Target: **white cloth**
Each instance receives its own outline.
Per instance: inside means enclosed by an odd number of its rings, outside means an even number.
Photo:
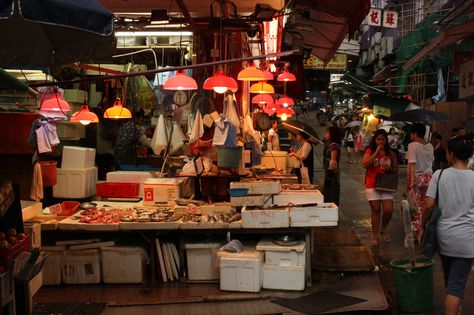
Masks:
[[[415,172],[417,174],[432,174],[432,166],[434,159],[434,150],[432,144],[428,143],[424,145],[417,142],[413,142],[408,145],[408,163],[416,163],[416,167]]]
[[[441,214],[436,226],[439,245],[441,254],[453,257],[474,258],[474,172],[470,170],[462,170],[451,168],[443,170],[439,184],[438,200],[438,204]],[[426,196],[436,198],[437,185],[440,174],[439,170],[434,173],[429,185]]]
[[[57,133],[56,127],[53,122],[46,121],[42,121],[40,126],[36,131],[37,139],[38,153],[48,153],[52,152],[52,147],[60,143]]]
[[[213,145],[216,146],[220,146],[224,145],[228,135],[229,130],[230,122],[227,121],[223,119],[221,119],[221,123],[215,125],[213,140]],[[223,128],[219,127],[223,125]]]
[[[183,131],[177,122],[173,122],[173,126],[171,138],[170,143],[170,154],[172,154],[184,146],[184,141],[186,140],[186,136],[184,135]]]
[[[204,128],[201,114],[199,110],[198,110],[195,117],[192,130],[190,136],[189,143],[191,144],[195,142],[203,136],[204,132]]]
[[[394,198],[394,193],[381,191],[376,190],[373,188],[367,188],[366,190],[366,194],[368,201],[377,200],[393,200]]]
[[[238,132],[239,134],[240,126],[240,119],[236,108],[235,97],[232,93],[232,95],[227,96],[225,100],[224,101],[224,108],[223,113],[227,118],[234,126]]]
[[[163,115],[160,115],[156,126],[154,132],[151,142],[150,147],[153,151],[155,155],[160,155],[162,151],[166,149],[168,143],[167,138],[167,134],[166,127]]]
[[[268,141],[269,139],[267,146],[268,150],[279,151],[280,151],[280,146],[278,133],[272,128],[269,130],[268,137]],[[270,138],[271,136],[271,140],[270,142]]]
[[[34,165],[32,183],[31,185],[30,196],[31,199],[37,201],[38,201],[44,198],[43,191],[43,185],[41,167],[39,163],[35,163]]]

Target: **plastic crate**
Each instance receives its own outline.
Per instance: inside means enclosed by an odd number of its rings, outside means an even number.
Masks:
[[[96,196],[103,197],[109,197],[128,198],[135,197],[139,196],[140,190],[140,183],[127,183],[109,182],[100,183],[96,184]]]
[[[8,269],[12,266],[14,259],[18,256],[23,252],[32,250],[31,249],[31,234],[26,234],[26,237],[22,240],[18,242],[17,242],[12,246],[4,248],[0,250],[0,265]]]
[[[58,214],[61,216],[69,216],[75,214],[78,210],[80,203],[76,201],[65,201],[61,203],[61,212]]]

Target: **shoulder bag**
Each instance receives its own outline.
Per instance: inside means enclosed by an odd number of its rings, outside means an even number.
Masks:
[[[439,185],[442,174],[444,170],[441,170],[440,174],[438,178],[436,194],[435,201],[430,217],[427,223],[425,228],[424,233],[422,244],[422,255],[427,258],[431,259],[438,250],[438,242],[436,229],[437,221],[441,215],[441,211],[439,207]]]
[[[375,185],[374,189],[378,191],[391,192],[396,192],[398,188],[398,173],[387,173],[383,174],[379,172],[376,176]]]

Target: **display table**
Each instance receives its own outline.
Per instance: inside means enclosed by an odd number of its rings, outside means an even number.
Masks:
[[[184,245],[187,240],[203,239],[206,235],[220,240],[224,240],[227,233],[229,231],[234,239],[245,238],[255,235],[254,241],[257,242],[264,237],[273,237],[284,234],[296,235],[307,244],[306,259],[306,285],[311,287],[311,257],[313,244],[311,228],[307,227],[267,228],[243,228],[241,221],[229,223],[214,223],[176,222],[123,222],[107,224],[96,224],[80,223],[76,216],[71,216],[59,221],[55,230],[51,230],[51,226],[42,230],[42,235],[44,240],[52,242],[57,240],[89,238],[121,239],[134,235],[146,241],[151,261],[150,276],[153,281],[156,277],[156,257],[155,238],[164,236],[178,241],[179,246],[181,270],[180,278],[185,279],[184,269],[185,264],[184,255]],[[133,203],[111,202],[97,202],[98,207],[143,207],[141,202]]]

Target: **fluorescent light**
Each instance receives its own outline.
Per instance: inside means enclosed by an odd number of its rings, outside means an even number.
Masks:
[[[181,32],[177,31],[135,31],[137,32],[129,31],[119,31],[114,33],[116,37],[138,36],[192,36],[193,34],[192,32],[186,31]]]
[[[182,28],[186,26],[185,24],[179,24],[174,23],[176,24],[160,24],[146,25],[145,28],[159,28],[163,29],[170,28]]]

